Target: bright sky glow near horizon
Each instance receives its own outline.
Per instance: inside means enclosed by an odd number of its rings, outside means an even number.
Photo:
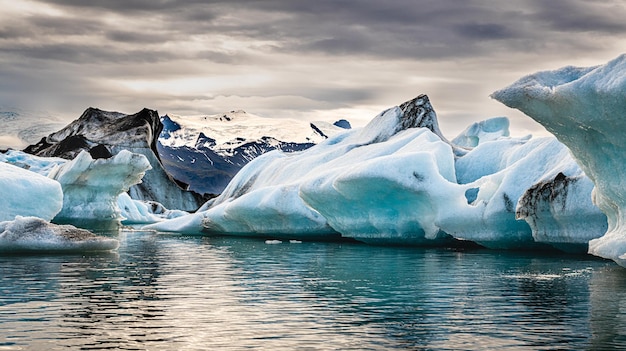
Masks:
[[[0,106],[47,111],[72,121],[89,106],[132,114],[145,107],[158,110],[160,114],[199,115],[242,109],[261,116],[325,120],[348,119],[355,125],[363,125],[379,112],[425,92],[437,111],[443,132],[451,138],[474,121],[496,116],[509,116],[513,135],[538,134],[546,132],[528,117],[489,98],[489,94],[532,72],[570,65],[587,66],[603,64],[626,51],[626,3],[620,0],[522,0],[511,2],[492,0],[447,1],[435,0],[299,1],[285,0],[209,1],[191,0],[52,0],[46,1],[0,0]]]

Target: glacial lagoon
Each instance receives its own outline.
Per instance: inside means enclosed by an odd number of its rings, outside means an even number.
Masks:
[[[478,249],[435,249],[370,246],[356,243],[290,242],[273,243],[265,240],[227,237],[198,237],[135,231],[121,231],[119,250],[110,253],[0,256],[0,350],[241,350],[245,349],[282,350],[575,350],[620,349],[626,348],[626,270],[609,261],[586,255],[569,255],[552,252],[515,252]]]

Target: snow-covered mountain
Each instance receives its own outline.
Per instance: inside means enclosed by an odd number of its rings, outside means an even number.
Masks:
[[[189,185],[189,189],[202,194],[220,194],[233,176],[246,164],[260,155],[273,150],[280,150],[285,152],[302,151],[338,133],[350,128],[349,122],[342,120],[332,123],[320,121],[310,123],[293,119],[275,119],[262,117],[239,110],[211,116],[193,116],[187,117],[167,115],[162,118],[163,129],[160,135],[157,149],[166,170],[176,179]]]
[[[22,109],[18,108],[0,106],[0,125],[2,125],[0,132],[0,149],[6,149],[11,148],[16,149],[20,149],[37,142],[43,137],[51,133],[64,127],[68,123],[60,117],[53,115],[47,112]]]

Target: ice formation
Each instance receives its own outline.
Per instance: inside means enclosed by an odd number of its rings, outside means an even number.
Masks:
[[[590,201],[591,183],[569,155],[567,149],[554,138],[509,138],[507,119],[497,118],[475,124],[453,140],[462,145],[446,140],[439,129],[435,113],[427,97],[423,95],[406,103],[383,112],[363,128],[350,130],[332,137],[304,151],[292,153],[271,152],[254,159],[235,176],[220,196],[207,202],[198,212],[148,226],[153,229],[188,233],[211,232],[234,235],[273,236],[286,239],[344,236],[371,243],[427,245],[439,245],[454,238],[474,241],[488,247],[515,249],[553,246],[569,250],[585,250],[589,239],[600,236],[605,217]]]
[[[180,210],[174,210],[166,209],[162,204],[151,201],[134,200],[126,193],[121,193],[117,199],[117,205],[121,211],[122,224],[130,225],[133,224],[146,224],[158,222],[168,219],[177,218],[189,214],[188,212]]]
[[[63,203],[63,195],[61,186],[58,182],[41,175],[4,162],[0,162],[0,197],[2,200],[0,204],[0,221],[4,221],[13,220],[17,215],[26,216],[35,216],[46,220],[50,220],[61,210]]]
[[[585,250],[588,240],[602,235],[602,225],[607,220],[590,201],[590,183],[569,154],[567,148],[553,137],[545,138],[505,138],[481,144],[456,161],[457,181],[465,186],[468,205],[445,212],[440,220],[444,230],[458,238],[470,240],[491,248],[540,248],[543,243],[571,251]],[[553,182],[565,178],[571,179],[576,178],[580,182]]]
[[[72,160],[54,169],[47,175],[51,178],[57,180],[63,188],[63,207],[54,220],[58,222],[75,223],[86,220],[91,221],[114,222],[122,218],[118,203],[118,196],[126,191],[133,185],[140,183],[146,171],[150,169],[150,165],[145,156],[133,153],[126,150],[122,150],[114,156],[104,159],[93,159],[88,152],[82,151]]]
[[[119,241],[115,239],[95,235],[87,230],[77,228],[70,225],[60,225],[52,224],[42,219],[34,217],[26,217],[18,216],[13,220],[0,222],[0,253],[43,252],[73,252],[96,251],[108,251],[117,249],[119,245]]]
[[[509,137],[509,120],[505,117],[498,117],[474,123],[468,127],[455,138],[452,141],[453,144],[461,147],[469,148],[473,148],[484,142],[496,140],[505,137]]]
[[[539,72],[522,78],[508,87],[494,93],[492,97],[510,107],[519,109],[543,125],[571,150],[574,157],[589,178],[594,182],[593,201],[608,217],[608,228],[606,234],[600,238],[589,242],[589,253],[611,259],[626,267],[626,177],[624,173],[626,142],[624,135],[626,128],[626,55],[622,55],[604,65],[584,68],[568,67],[552,71]]]
[[[339,232],[345,236],[358,236],[365,227],[369,231],[363,235],[365,240],[395,242],[403,233],[398,229],[404,229],[416,241],[439,239],[439,233],[432,221],[433,214],[424,214],[424,221],[404,215],[404,223],[398,225],[392,209],[387,210],[388,216],[376,215],[381,208],[392,204],[400,207],[396,213],[405,211],[421,201],[429,201],[425,197],[406,204],[399,200],[406,199],[406,184],[414,186],[416,194],[439,180],[454,181],[454,158],[451,147],[428,129],[415,129],[416,126],[429,127],[438,132],[436,118],[427,97],[421,96],[411,102],[388,110],[375,117],[365,128],[351,130],[330,138],[303,152],[287,154],[276,151],[265,154],[253,160],[236,175],[222,194],[208,203],[207,210],[191,216],[153,225],[149,228],[161,230],[207,231],[233,234],[260,235],[272,234],[284,238],[334,237]],[[332,208],[326,208],[333,202],[324,200],[331,188],[321,196],[314,193],[324,191],[318,185],[327,178],[345,175],[345,180],[359,171],[373,178],[357,184],[352,184],[348,196],[359,197],[358,202],[345,197]],[[419,134],[424,136],[412,145],[432,143],[428,151],[413,153],[409,145]],[[367,185],[368,181],[372,183],[379,182],[381,192],[388,184],[399,183],[397,187],[389,189],[386,194],[370,193],[374,188]],[[423,169],[417,166],[418,171],[413,172],[414,168],[399,167],[415,160],[423,164]],[[399,168],[409,172],[409,179],[398,179],[407,175],[394,173]],[[377,196],[388,195],[390,200],[382,204]],[[349,202],[358,203],[361,209],[347,206]],[[369,206],[370,216],[359,211]],[[419,208],[433,212],[426,203]],[[440,170],[450,179],[435,174]],[[342,193],[338,191],[332,195],[339,197]],[[396,166],[385,173],[385,168]],[[334,217],[328,216],[328,212],[334,212]],[[380,172],[371,172],[379,167]],[[336,207],[344,213],[338,214]]]
[[[273,150],[289,152],[304,150],[329,137],[350,128],[349,122],[342,120],[334,124],[320,121],[311,123],[292,119],[276,119],[261,117],[240,110],[212,116],[166,116],[162,118],[163,127],[157,148],[164,167],[174,178],[189,185],[189,189],[202,194],[220,194],[235,174],[246,164],[260,155]]]
[[[0,153],[0,165],[5,166],[9,164],[22,168],[24,175],[32,178],[40,177],[62,190],[55,212],[47,216],[39,215],[35,212],[27,214],[62,222],[78,223],[85,222],[91,227],[95,225],[117,226],[121,220],[127,219],[131,222],[151,223],[183,213],[158,211],[159,206],[152,206],[155,208],[149,216],[148,206],[140,201],[130,199],[126,193],[130,186],[140,183],[145,171],[151,167],[145,156],[122,150],[117,155],[107,158],[93,159],[88,152],[83,151],[70,161],[59,158],[34,156],[20,151],[10,150],[4,154]],[[33,204],[34,209],[44,209],[47,202],[33,201],[26,204]],[[142,221],[138,219],[141,207],[147,209]],[[26,206],[14,204],[10,208],[20,209]],[[16,177],[4,174],[15,182]],[[44,195],[39,195],[38,199],[45,199]],[[50,190],[50,196],[55,193]]]
[[[156,201],[170,208],[175,208],[185,210],[196,210],[203,201],[197,194],[184,190],[173,181],[162,167],[156,149],[157,139],[163,126],[156,111],[145,109],[133,115],[127,115],[116,112],[109,112],[89,107],[79,118],[60,130],[45,137],[39,143],[26,147],[25,152],[40,156],[51,156],[72,159],[82,151],[89,151],[93,158],[107,158],[124,150],[144,155],[150,163],[152,169],[146,172],[142,183],[131,187],[130,194],[133,199]]]

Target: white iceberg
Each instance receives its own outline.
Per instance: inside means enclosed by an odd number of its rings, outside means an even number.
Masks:
[[[452,237],[494,248],[546,248],[550,245],[568,250],[585,248],[590,239],[600,236],[605,218],[586,196],[590,193],[589,182],[563,145],[554,138],[509,138],[507,119],[499,118],[475,124],[454,140],[464,140],[462,147],[447,141],[439,131],[436,115],[425,95],[383,112],[362,129],[355,129],[336,135],[305,151],[293,153],[270,152],[253,160],[236,175],[220,196],[206,203],[197,213],[151,225],[151,229],[189,233],[203,232],[253,236],[272,236],[288,239],[343,236],[371,243],[413,245],[442,245]],[[556,193],[557,187],[545,185],[562,177],[568,178],[568,185]],[[543,198],[545,191],[556,191]],[[600,229],[593,230],[596,223]]]
[[[70,225],[60,225],[52,224],[42,219],[34,217],[27,217],[17,216],[14,220],[0,222],[0,253],[46,252],[73,252],[96,251],[108,251],[117,249],[119,245],[119,241],[115,239],[98,236],[86,230],[77,228]]]
[[[128,196],[125,192],[133,185],[140,183],[145,171],[151,168],[148,160],[142,155],[123,150],[116,155],[109,158],[93,159],[88,152],[82,151],[71,161],[59,158],[34,156],[20,151],[10,150],[4,154],[0,154],[0,166],[12,171],[0,173],[0,178],[4,177],[7,186],[3,187],[7,192],[5,199],[15,198],[15,203],[6,203],[7,207],[5,220],[13,219],[16,214],[37,216],[45,219],[71,223],[90,222],[89,225],[104,224],[116,225],[121,220],[132,216],[128,213],[122,213],[118,201],[122,202],[126,210],[128,202],[124,202]],[[21,177],[47,183],[54,190],[38,191],[38,186],[20,181]],[[52,205],[48,215],[37,214]],[[147,222],[162,220],[158,215]],[[33,207],[33,211],[23,212],[29,206]],[[17,192],[15,186],[20,186],[25,189]],[[29,202],[28,195],[33,198]],[[59,200],[54,200],[55,195]],[[134,207],[141,206],[137,203]]]
[[[13,220],[17,215],[26,216],[34,216],[47,220],[51,220],[61,209],[63,205],[63,194],[61,186],[58,182],[41,175],[7,163],[0,162],[0,197],[2,200],[0,203],[0,220],[3,221]]]
[[[622,266],[626,266],[626,179],[624,171],[626,143],[624,136],[626,129],[626,55],[622,55],[602,66],[581,68],[567,67],[552,71],[539,72],[522,78],[508,87],[493,93],[492,97],[510,107],[517,108],[543,125],[571,150],[573,156],[589,178],[594,182],[593,201],[607,216],[608,228],[605,235],[589,242],[589,252],[602,257],[612,259]]]
[[[92,221],[115,222],[122,218],[120,209],[117,202],[119,195],[128,191],[131,186],[139,183],[147,170],[151,168],[149,163],[145,156],[122,149],[118,154],[106,159],[93,159],[87,151],[80,152],[74,159],[51,171],[48,176],[62,184],[64,198],[62,211],[56,216],[55,221],[74,223],[78,221]]]
[[[355,129],[336,135],[305,151],[287,154],[276,151],[265,154],[253,160],[236,175],[222,194],[205,205],[197,214],[148,226],[155,230],[195,232],[204,231],[258,236],[270,234],[285,238],[336,237],[338,232],[345,236],[367,241],[390,243],[429,243],[447,237],[439,231],[434,222],[442,205],[455,198],[464,200],[462,189],[455,185],[454,158],[451,146],[441,138],[435,115],[426,96],[421,96],[410,102],[383,112],[362,129]],[[410,202],[404,203],[410,194],[418,195]],[[436,192],[437,188],[442,199],[435,198]]]

